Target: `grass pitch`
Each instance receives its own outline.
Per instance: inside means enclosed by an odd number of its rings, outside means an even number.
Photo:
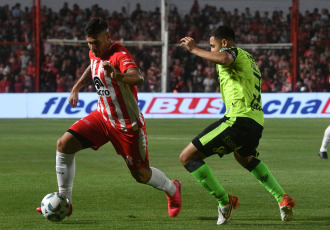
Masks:
[[[229,193],[237,195],[241,204],[233,213],[231,222],[225,226],[217,226],[217,203],[181,165],[178,158],[181,151],[190,141],[197,134],[214,120],[196,119],[147,120],[150,164],[162,170],[171,179],[180,179],[183,185],[182,190],[183,207],[180,215],[176,218],[169,218],[167,212],[167,200],[165,194],[148,186],[139,184],[132,178],[122,158],[116,154],[111,144],[107,144],[97,151],[84,150],[76,154],[76,177],[74,182],[73,199],[74,208],[73,215],[59,223],[53,223],[46,220],[34,210],[46,194],[57,191],[57,184],[55,170],[55,159],[56,141],[75,120],[63,119],[0,119],[0,229],[167,229],[289,229],[329,229],[330,224],[329,185],[330,171],[329,160],[321,160],[316,154],[320,147],[324,131],[329,123],[329,119],[266,119],[264,134],[259,147],[260,159],[264,161],[285,191],[296,200],[295,218],[287,223],[281,222],[277,204],[273,197],[244,169],[235,161],[232,154],[221,159],[215,155],[206,160],[221,183]]]

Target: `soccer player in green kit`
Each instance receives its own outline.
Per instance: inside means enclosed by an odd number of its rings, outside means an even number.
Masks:
[[[218,211],[219,215],[217,223],[219,225],[227,223],[231,219],[232,210],[236,208],[239,204],[237,196],[229,195],[218,181],[207,164],[202,160],[212,155],[217,154],[221,157],[232,152],[236,160],[254,176],[275,198],[279,205],[281,218],[283,222],[291,219],[293,215],[294,201],[282,188],[277,182],[265,164],[257,158],[259,154],[256,150],[259,144],[259,140],[262,135],[264,119],[261,97],[261,86],[262,78],[258,67],[250,54],[236,46],[235,35],[234,31],[228,26],[220,26],[211,32],[210,37],[210,42],[211,52],[198,48],[193,38],[187,37],[180,39],[181,46],[185,46],[190,53],[215,63],[219,79],[222,98],[226,106],[226,111],[223,118],[209,126],[192,140],[182,152],[180,156],[180,160],[184,166],[193,176],[219,203]]]

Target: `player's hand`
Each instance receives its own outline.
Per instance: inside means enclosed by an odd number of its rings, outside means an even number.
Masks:
[[[118,80],[117,77],[116,70],[108,61],[104,61],[106,62],[103,62],[102,67],[103,67],[105,76],[108,76],[116,80]]]
[[[70,104],[73,108],[77,106],[79,97],[78,96],[78,92],[77,92],[73,90],[72,90],[69,98],[69,102]]]
[[[197,46],[193,38],[189,37],[185,37],[181,39],[180,42],[180,46],[185,46],[189,52],[192,52]]]

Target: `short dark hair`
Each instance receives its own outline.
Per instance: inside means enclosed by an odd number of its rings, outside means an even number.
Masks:
[[[91,37],[95,36],[108,29],[108,25],[103,19],[99,18],[93,18],[87,23],[84,30],[85,34],[85,36],[87,36]]]
[[[210,34],[210,37],[212,37],[212,36],[218,39],[226,39],[230,41],[236,42],[236,39],[234,30],[228,26],[224,25],[225,26],[220,26],[212,30]]]

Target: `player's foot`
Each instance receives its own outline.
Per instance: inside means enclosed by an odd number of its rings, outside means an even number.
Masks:
[[[181,186],[182,186],[180,181],[178,180],[173,180],[173,182],[177,188],[175,193],[171,196],[168,196],[167,194],[168,204],[168,212],[170,217],[174,217],[178,216],[181,210],[182,205],[181,198]]]
[[[37,207],[36,210],[38,212],[41,214],[42,214],[41,207]]]
[[[328,159],[328,155],[327,152],[323,152],[319,151],[318,154],[319,155],[321,159]]]
[[[294,209],[295,204],[294,200],[288,195],[286,194],[284,194],[282,200],[279,204],[280,212],[282,221],[290,221],[294,214],[293,207]]]
[[[67,215],[69,217],[70,217],[73,211],[73,207],[71,202],[69,211]]]
[[[71,205],[70,203],[70,208],[68,214],[67,215],[68,217],[71,216],[73,209],[72,203]],[[36,210],[38,212],[41,214],[42,214],[41,207],[37,207]]]
[[[217,225],[221,225],[229,222],[231,218],[232,210],[232,209],[236,209],[239,204],[238,198],[235,196],[231,196],[233,195],[228,194],[229,200],[229,204],[224,207],[218,206],[218,211],[219,215],[217,223]]]

